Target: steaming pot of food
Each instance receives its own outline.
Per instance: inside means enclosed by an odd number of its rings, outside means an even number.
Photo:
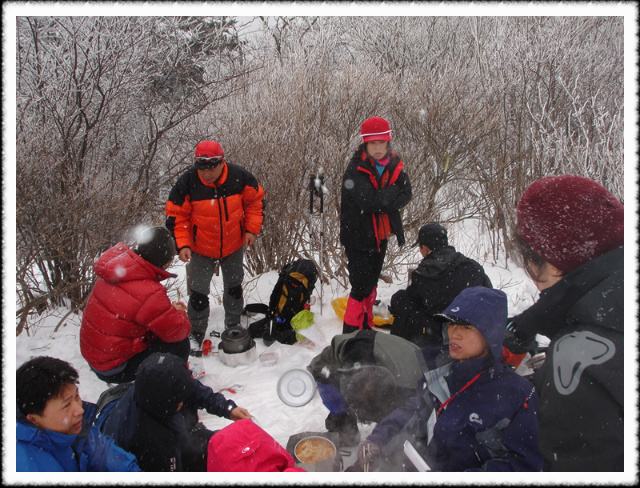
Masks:
[[[308,471],[319,472],[332,472],[341,471],[341,466],[342,462],[335,444],[330,440],[325,437],[319,436],[307,436],[296,443],[294,450],[295,458],[298,462],[296,465]]]

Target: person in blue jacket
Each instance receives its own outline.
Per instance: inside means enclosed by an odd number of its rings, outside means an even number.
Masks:
[[[95,416],[95,405],[81,400],[78,390],[78,373],[69,363],[56,358],[43,356],[34,358],[22,365],[17,371],[16,435],[17,439],[16,458],[16,472],[63,472],[140,471],[135,456],[116,446],[110,437],[102,435],[92,421]]]
[[[197,380],[192,378],[184,360],[170,353],[154,353],[144,360],[137,369],[135,379],[124,395],[116,401],[105,402],[96,422],[103,433],[113,437],[117,445],[136,455],[142,471],[184,471],[197,472],[206,471],[208,444],[214,432],[207,429],[198,419],[197,409],[206,409],[209,413],[235,421],[252,417],[249,412]],[[103,406],[102,396],[97,403]]]
[[[425,376],[418,383],[417,394],[379,423],[368,438],[358,446],[358,459],[352,470],[365,469],[387,471],[416,471],[414,465],[404,453],[404,443],[408,440],[432,471],[542,471],[542,457],[538,449],[536,408],[538,399],[532,384],[501,362],[503,341],[507,317],[507,298],[503,291],[484,287],[471,287],[462,291],[439,317],[447,324],[448,345],[424,347],[417,353]]]

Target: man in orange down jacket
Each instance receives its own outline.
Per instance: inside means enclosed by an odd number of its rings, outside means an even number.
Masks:
[[[212,141],[203,141],[198,144],[195,151],[195,165],[181,176],[170,192],[165,208],[167,228],[174,234],[180,260],[189,263],[188,283],[190,291],[187,313],[192,327],[190,336],[191,340],[192,355],[200,357],[202,344],[207,328],[210,311],[209,300],[210,283],[218,264],[222,270],[223,288],[224,323],[226,328],[239,325],[244,304],[242,292],[244,247],[251,247],[260,231],[263,220],[263,204],[264,190],[252,174],[240,166],[227,162],[220,143]]]

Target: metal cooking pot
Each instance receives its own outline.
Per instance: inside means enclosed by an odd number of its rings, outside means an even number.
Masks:
[[[248,330],[241,327],[230,327],[221,333],[221,342],[219,346],[225,353],[230,354],[245,352],[253,347],[255,343],[251,337]]]
[[[342,459],[334,443],[329,439],[323,436],[307,436],[299,440],[295,445],[293,450],[294,454],[295,465],[304,469],[310,472],[338,472],[342,471]],[[316,442],[316,440],[331,446],[333,453],[332,457],[314,463],[301,461],[298,457],[298,447],[302,442],[311,440]]]

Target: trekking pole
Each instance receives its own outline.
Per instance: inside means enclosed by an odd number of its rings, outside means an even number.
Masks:
[[[324,172],[323,168],[319,168],[317,177],[313,172],[310,176],[309,188],[310,194],[310,202],[309,211],[310,215],[313,214],[314,208],[314,196],[318,196],[320,200],[321,231],[320,232],[321,245],[319,262],[320,266],[320,311],[322,316],[323,310],[323,268],[324,246],[324,193],[326,192],[326,188],[324,185]],[[310,235],[314,234],[310,229]]]
[[[323,289],[324,245],[324,191],[327,189],[324,185],[324,171],[321,166],[318,171],[318,178],[316,182],[320,196],[320,204],[321,226],[320,239],[321,237],[320,262],[320,278],[321,282],[320,287],[320,295],[321,299],[320,308],[321,316],[323,313]]]
[[[310,200],[309,201],[309,213],[310,217],[309,222],[309,226],[310,240],[313,241],[313,219],[312,217],[314,209],[314,196],[317,192],[316,183],[316,175],[313,173],[311,173],[308,187],[309,191]],[[321,308],[322,306],[322,281],[321,283]],[[322,269],[320,272],[322,273]]]
[[[314,194],[315,192],[315,183],[316,177],[313,173],[310,175],[310,179],[308,188],[310,193],[309,210],[309,214],[312,215],[313,213]]]

